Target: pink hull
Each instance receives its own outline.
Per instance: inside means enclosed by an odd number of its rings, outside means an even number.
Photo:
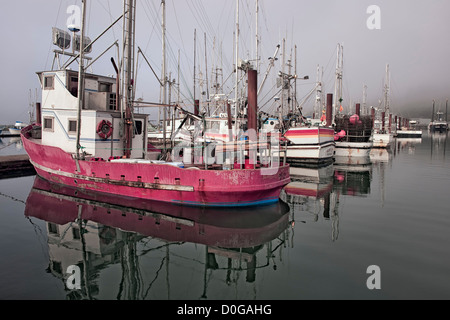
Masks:
[[[165,164],[131,163],[100,162],[90,161],[78,161],[79,171],[77,171],[77,161],[73,159],[71,154],[64,152],[59,148],[42,145],[28,137],[29,126],[22,131],[22,140],[26,151],[39,176],[50,181],[69,186],[106,193],[187,205],[202,206],[247,206],[272,203],[278,201],[282,188],[290,182],[289,166],[287,165],[274,170],[276,174],[262,175],[260,169],[230,170],[200,170],[184,169]]]

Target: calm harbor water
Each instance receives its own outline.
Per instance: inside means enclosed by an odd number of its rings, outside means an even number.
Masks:
[[[59,299],[240,300],[363,299],[450,299],[450,139],[444,134],[434,136],[425,132],[420,140],[397,140],[390,152],[380,151],[372,152],[370,163],[365,165],[342,165],[338,163],[320,170],[292,169],[292,182],[280,196],[285,202],[272,206],[248,210],[204,210],[135,202],[120,198],[100,199],[94,195],[49,185],[35,176],[0,180],[0,299]],[[368,266],[379,266],[381,289],[368,290],[367,279],[373,275],[367,272]],[[71,265],[80,269],[80,289],[69,287],[67,281]],[[23,152],[20,148],[3,138],[0,154]]]

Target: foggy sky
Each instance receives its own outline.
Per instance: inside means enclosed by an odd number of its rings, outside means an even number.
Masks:
[[[367,106],[377,106],[382,98],[386,64],[390,64],[391,78],[391,112],[407,117],[430,117],[433,98],[437,107],[445,110],[445,101],[450,95],[450,40],[448,34],[450,30],[450,0],[417,1],[403,0],[340,0],[303,1],[295,0],[260,0],[261,78],[267,67],[267,59],[273,55],[276,46],[285,38],[287,53],[291,54],[295,44],[298,49],[297,67],[299,76],[309,75],[310,80],[298,84],[299,100],[314,87],[317,65],[324,68],[325,93],[333,93],[337,43],[344,45],[344,105],[362,102],[363,85],[367,85]],[[17,120],[28,121],[29,91],[40,87],[36,72],[51,68],[54,47],[51,42],[51,27],[66,29],[67,7],[74,4],[81,6],[81,0],[49,0],[41,1],[21,0],[3,4],[0,16],[0,29],[3,47],[0,51],[2,70],[1,84],[0,125],[11,124]],[[179,49],[181,58],[183,99],[189,99],[193,92],[194,28],[197,34],[197,63],[204,73],[206,63],[210,69],[219,62],[219,47],[221,47],[224,77],[229,76],[233,67],[233,33],[235,25],[235,0],[167,0],[168,60],[173,79],[177,78],[177,59]],[[157,72],[161,71],[160,0],[138,0],[138,9],[136,42],[143,50]],[[90,0],[88,6],[88,35],[92,40],[123,12],[120,0]],[[240,57],[252,60],[255,56],[254,0],[240,0]],[[147,101],[159,101],[158,83],[148,67],[143,62],[138,73],[139,82],[137,95]],[[95,45],[91,56],[95,57],[121,35],[119,24]],[[381,8],[381,30],[369,30],[366,23],[370,15],[366,11],[371,4]],[[109,58],[115,53],[110,52],[95,67],[94,72],[114,74]],[[272,86],[281,67],[278,61],[269,77],[268,86]],[[204,37],[207,33],[207,62],[204,57]],[[304,106],[306,114],[312,110],[312,103]]]

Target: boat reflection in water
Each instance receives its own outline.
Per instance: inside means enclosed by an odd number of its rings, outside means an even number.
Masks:
[[[408,138],[406,139],[397,139],[396,150],[397,153],[401,153],[405,152],[409,154],[413,154],[415,153],[416,145],[423,143],[422,142],[422,138]]]
[[[383,148],[379,148],[375,149],[372,149],[370,153],[370,159],[371,163],[375,164],[380,163],[386,163],[391,161],[393,157],[393,152],[390,147],[389,149]]]
[[[201,298],[207,298],[207,283],[223,284],[223,280],[214,282],[212,273],[219,269],[226,273],[225,283],[229,284],[239,279],[236,273],[246,272],[246,283],[254,283],[258,269],[270,266],[274,257],[289,229],[289,207],[281,201],[272,205],[242,209],[216,209],[188,207],[157,203],[140,199],[128,199],[57,185],[37,177],[26,203],[25,216],[47,221],[48,246],[50,259],[48,271],[66,283],[69,277],[68,266],[79,266],[81,271],[81,290],[67,290],[67,299],[102,299],[114,293],[114,299],[187,299],[175,295],[192,290]],[[169,267],[176,270],[174,277],[179,280],[170,281]],[[120,273],[114,278],[110,278],[113,270]],[[199,251],[198,245],[204,245],[206,250]],[[200,280],[194,282],[192,273]],[[167,288],[161,288],[162,281]],[[192,298],[192,292],[187,296]],[[186,247],[189,242],[192,246]]]
[[[321,218],[331,222],[331,241],[337,241],[339,233],[340,198],[343,196],[352,196],[364,197],[370,194],[370,189],[372,178],[372,163],[368,160],[362,161],[366,164],[348,164],[348,159],[346,158],[343,164],[335,163],[323,168],[302,168],[290,167],[290,174],[293,181],[286,186],[281,194],[281,199],[290,206],[293,221],[300,221],[305,223],[312,222],[319,222]],[[361,163],[362,158],[357,163]]]
[[[447,142],[448,140],[448,133],[447,131],[442,133],[440,132],[436,132],[430,133],[431,139],[431,156],[443,157],[445,160]]]
[[[318,222],[321,217],[332,222],[332,241],[337,240],[338,234],[338,224],[339,220],[338,213],[338,201],[337,194],[333,192],[333,183],[334,167],[332,164],[322,168],[306,168],[290,167],[290,173],[292,182],[286,186],[281,194],[280,198],[290,206],[292,216],[294,221],[300,221],[305,223],[312,222]]]
[[[363,197],[367,197],[370,193],[371,189],[372,173],[372,163],[369,165],[335,165],[334,180],[334,190],[342,195]]]

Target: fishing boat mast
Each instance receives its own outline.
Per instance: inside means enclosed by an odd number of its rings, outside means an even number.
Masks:
[[[163,110],[163,131],[164,155],[167,151],[166,141],[167,127],[167,107],[165,106],[167,103],[167,81],[166,58],[166,4],[165,0],[161,0],[162,12],[162,23],[161,27],[162,31],[162,77],[161,81],[162,85],[162,99],[161,103],[164,105]],[[174,126],[173,122],[171,126]]]
[[[256,23],[256,27],[255,25],[256,31],[256,64],[255,68],[258,74],[259,74],[259,42],[260,44],[259,37],[259,0],[256,0],[256,14],[255,12],[256,18],[255,17]]]
[[[81,115],[83,107],[84,97],[84,53],[85,49],[84,45],[85,31],[86,7],[87,0],[82,0],[82,15],[80,33],[81,33],[80,42],[79,66],[78,89],[78,105],[77,116],[76,139],[76,159],[79,160],[82,158],[81,152],[80,136],[81,138]]]
[[[122,61],[123,73],[122,80],[123,78],[122,91],[122,108],[126,108],[120,112],[125,115],[123,121],[125,134],[124,145],[124,156],[129,159],[131,155],[134,122],[132,113],[133,111],[133,103],[134,99],[133,95],[134,77],[134,52],[135,30],[135,18],[136,0],[125,0],[124,7],[123,36],[123,56]]]
[[[297,73],[297,45],[294,46],[295,51],[295,55],[294,72],[294,91],[293,104],[292,111],[293,113],[295,108],[296,110],[298,106],[297,97]]]
[[[285,96],[285,68],[286,60],[285,55],[286,57],[286,51],[285,38],[283,38],[282,43],[282,53],[281,72],[281,102],[280,119],[280,123],[283,123],[283,121],[285,114],[285,109],[284,111],[285,105],[284,106]]]
[[[238,73],[239,67],[239,0],[236,0],[236,20],[235,41],[235,87],[235,115],[234,134],[237,138],[238,128],[238,123],[239,103],[239,92],[238,88],[239,80],[239,71]]]
[[[337,59],[336,70],[335,91],[334,98],[335,98],[333,111],[332,122],[334,126],[336,123],[335,119],[337,114],[338,114],[338,109],[341,105],[343,100],[342,97],[342,90],[343,68],[343,46],[339,43],[338,42],[337,49]]]
[[[389,68],[389,64],[387,64],[386,66],[386,70],[385,89],[385,94],[384,99],[385,99],[384,103],[386,116],[388,116],[390,112],[389,92],[390,90],[390,79]]]
[[[317,80],[316,89],[316,96],[314,108],[314,114],[313,118],[319,118],[321,117],[322,105],[322,83],[320,70],[320,66],[318,64],[317,66],[317,71],[316,82]]]
[[[367,85],[364,84],[363,87],[363,100],[362,102],[363,106],[363,110],[364,114],[367,114],[367,87],[368,89]]]

